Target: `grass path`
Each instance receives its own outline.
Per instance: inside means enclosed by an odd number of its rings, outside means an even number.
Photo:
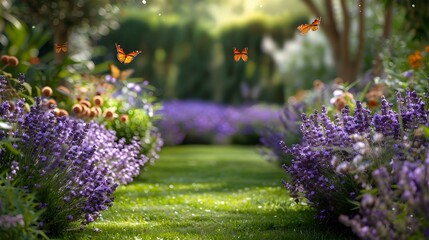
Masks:
[[[132,184],[118,188],[114,205],[110,210],[103,212],[103,218],[91,224],[82,232],[65,235],[67,239],[205,239],[300,239],[341,239],[319,229],[313,219],[311,210],[294,204],[279,181],[286,175],[282,169],[264,160],[255,152],[254,147],[209,146],[182,146],[178,147],[167,147],[162,150],[161,157],[154,166],[149,166]]]

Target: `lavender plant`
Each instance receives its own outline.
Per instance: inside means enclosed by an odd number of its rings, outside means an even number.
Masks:
[[[422,155],[428,144],[425,138],[418,137],[413,133],[422,125],[428,126],[428,112],[424,101],[418,97],[415,91],[407,90],[404,99],[398,92],[397,97],[399,112],[392,109],[393,105],[382,99],[381,112],[373,115],[357,100],[353,117],[350,113],[348,106],[343,109],[340,116],[336,115],[334,122],[329,118],[325,106],[320,114],[316,111],[309,116],[303,113],[301,129],[303,136],[303,143],[284,148],[286,152],[294,157],[291,166],[283,166],[293,179],[285,184],[294,196],[298,198],[305,197],[319,212],[319,218],[327,220],[335,220],[342,214],[351,218],[359,213],[359,200],[368,202],[368,198],[360,198],[360,192],[377,191],[376,178],[372,173],[378,169],[386,168],[389,174],[399,171],[402,162],[406,161],[417,162],[422,162]],[[342,217],[343,222],[346,217]]]
[[[148,157],[140,152],[140,140],[136,137],[132,139],[130,144],[126,144],[125,138],[121,138],[118,142],[115,131],[111,130],[107,130],[104,126],[94,122],[89,123],[88,132],[84,140],[85,145],[93,146],[97,149],[89,160],[94,163],[96,167],[99,171],[105,171],[108,178],[109,176],[109,181],[126,184],[132,181],[134,177],[140,173],[140,168],[148,162]]]
[[[19,100],[13,112],[10,112],[8,102],[3,102],[0,112],[3,119],[13,125],[14,129],[2,133],[2,135],[12,135],[20,140],[12,145],[20,152],[19,156],[6,150],[2,152],[2,167],[17,165],[11,180],[13,184],[22,188],[27,192],[35,194],[39,209],[47,209],[43,212],[39,226],[44,230],[54,234],[62,231],[70,227],[72,222],[79,222],[83,226],[93,221],[99,216],[99,212],[105,210],[112,205],[113,199],[112,194],[118,185],[109,178],[109,168],[98,167],[92,159],[96,148],[84,142],[85,137],[89,130],[89,125],[82,122],[62,117],[55,117],[52,110],[47,112],[42,108],[40,99],[36,98],[36,105],[32,107],[27,114],[24,110],[24,100]]]
[[[282,123],[280,127],[276,128],[269,126],[262,132],[261,136],[260,141],[263,146],[259,148],[259,152],[269,160],[272,161],[277,161],[281,164],[290,164],[291,158],[284,151],[283,146],[279,143],[282,141],[287,141],[286,144],[291,145],[299,142],[301,138],[301,134],[299,126],[300,124],[300,112],[303,112],[305,108],[305,103],[297,103],[295,104],[289,104],[285,106],[283,110],[279,116],[280,121]]]

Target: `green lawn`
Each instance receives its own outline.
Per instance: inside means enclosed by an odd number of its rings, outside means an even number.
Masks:
[[[65,239],[230,239],[344,239],[339,236],[323,231],[313,219],[313,212],[304,206],[295,204],[290,198],[287,191],[279,181],[285,177],[285,172],[277,166],[262,159],[256,152],[254,147],[208,146],[180,146],[178,147],[166,147],[162,150],[161,157],[154,166],[148,166],[133,183],[118,189],[114,206],[109,210],[102,213],[102,218],[91,224],[82,232],[66,234]]]

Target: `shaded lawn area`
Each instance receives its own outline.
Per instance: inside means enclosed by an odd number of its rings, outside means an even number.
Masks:
[[[313,212],[305,206],[296,205],[280,182],[286,175],[281,168],[262,159],[256,152],[254,147],[186,145],[188,146],[166,147],[162,150],[161,157],[154,166],[148,166],[132,184],[120,187],[116,193],[116,199],[113,207],[102,213],[102,218],[91,224],[83,232],[67,233],[64,239],[214,239],[344,239],[344,237],[322,230],[313,218]],[[97,227],[101,232],[96,232]]]

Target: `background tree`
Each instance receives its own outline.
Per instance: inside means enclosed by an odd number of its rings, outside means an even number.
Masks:
[[[63,44],[63,43],[67,42],[72,29],[76,27],[85,27],[93,33],[99,30],[102,32],[106,32],[114,20],[114,16],[120,11],[115,5],[126,1],[122,0],[18,0],[13,4],[17,7],[15,9],[20,16],[29,22],[32,23],[46,22],[52,29],[55,43]],[[59,63],[64,59],[65,54],[55,54],[55,62]]]
[[[365,13],[368,8],[366,0],[353,1],[341,0],[336,1],[330,0],[324,0],[322,5],[318,5],[312,0],[302,0],[314,15],[322,17],[321,29],[325,34],[330,44],[336,67],[337,75],[347,82],[352,82],[356,80],[361,69],[364,57],[365,39],[366,24],[365,17]],[[382,42],[390,38],[392,31],[393,18],[395,2],[391,0],[383,1],[384,17],[383,29],[380,41]],[[376,76],[380,75],[382,71],[381,61],[376,53],[374,58],[372,75]],[[355,18],[357,22],[357,45],[356,49],[351,48],[353,21]],[[339,4],[340,14],[336,16],[336,4]]]

